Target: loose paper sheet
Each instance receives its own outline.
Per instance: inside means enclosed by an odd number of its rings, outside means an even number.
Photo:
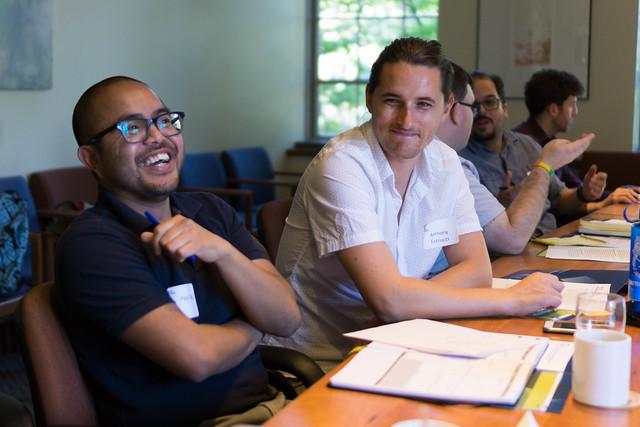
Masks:
[[[622,248],[594,247],[578,246],[549,246],[546,253],[546,258],[555,259],[584,260],[611,262],[628,263],[630,259],[630,247]]]
[[[560,305],[555,310],[564,310],[575,311],[578,295],[581,293],[590,292],[609,293],[611,285],[607,284],[576,283],[572,282],[563,282],[565,287],[561,293],[562,300]],[[510,288],[519,282],[518,280],[501,278],[492,278],[492,288]]]
[[[630,238],[619,237],[601,236],[596,237],[577,234],[569,237],[558,237],[540,238],[540,237],[532,239],[533,242],[539,243],[551,246],[583,246],[606,247],[626,248],[630,246]]]
[[[566,367],[574,352],[574,345],[573,341],[566,341],[550,340],[546,350],[537,365],[537,369],[540,370],[551,371],[561,373],[565,371]]]
[[[484,357],[498,352],[529,347],[541,342],[545,342],[548,338],[486,332],[473,329],[425,319],[415,319],[343,334],[348,337],[400,346],[434,354],[451,355],[476,358]]]

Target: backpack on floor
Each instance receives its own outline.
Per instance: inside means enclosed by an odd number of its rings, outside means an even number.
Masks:
[[[0,192],[0,296],[5,296],[17,290],[20,284],[23,261],[28,245],[29,235],[27,209],[27,203],[19,197],[15,191]]]

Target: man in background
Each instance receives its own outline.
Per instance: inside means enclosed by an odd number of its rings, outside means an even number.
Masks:
[[[541,149],[540,145],[529,136],[508,130],[504,127],[508,114],[508,105],[505,100],[504,86],[499,76],[477,71],[471,74],[473,91],[479,110],[474,120],[469,144],[459,154],[474,164],[478,171],[481,182],[505,207],[509,207],[521,189],[525,179],[534,168],[542,167],[551,176],[543,214],[537,226],[535,235],[547,233],[557,228],[555,216],[549,209],[560,215],[580,216],[618,201],[612,195],[599,202],[583,202],[577,195],[577,189],[569,189],[555,175],[555,169],[548,164],[539,160]],[[622,200],[628,203],[637,200],[636,192],[624,192]],[[602,182],[597,186],[598,193],[602,194],[606,183]]]
[[[525,101],[529,114],[528,119],[516,126],[513,130],[530,136],[543,147],[558,134],[568,131],[578,113],[578,99],[582,94],[584,90],[583,86],[576,76],[568,72],[551,69],[543,69],[533,74],[525,86]],[[556,171],[556,175],[569,188],[577,188],[576,195],[583,202],[595,201],[610,194],[606,190],[603,194],[600,189],[606,187],[607,173],[598,170],[597,165],[593,164],[589,168],[583,180],[578,177],[570,166],[566,165]],[[640,188],[620,188],[613,191],[612,203],[627,203],[640,195]]]
[[[551,177],[547,170],[541,167],[534,167],[529,175],[523,180],[521,188],[514,200],[506,209],[480,181],[480,177],[473,163],[461,157],[460,160],[474,198],[475,208],[482,227],[485,240],[490,251],[505,254],[516,254],[521,253],[535,231],[537,225],[544,212]],[[474,118],[480,107],[475,102],[470,75],[454,62],[454,73],[452,91],[454,103],[438,129],[437,136],[454,150],[459,151],[466,147],[471,131]],[[566,140],[552,140],[542,150],[536,162],[542,162],[557,170],[580,155],[586,150],[595,135],[589,134],[573,142]]]

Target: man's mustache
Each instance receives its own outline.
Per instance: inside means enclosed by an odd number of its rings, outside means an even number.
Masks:
[[[481,120],[481,119],[485,119],[493,123],[493,121],[490,117],[483,115],[479,115],[475,117],[473,122],[474,124]]]

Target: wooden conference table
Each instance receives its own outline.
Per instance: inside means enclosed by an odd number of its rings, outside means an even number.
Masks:
[[[329,426],[333,427],[388,426],[403,420],[416,418],[446,421],[461,426],[483,427],[517,426],[526,411],[460,404],[440,404],[417,400],[333,388],[328,386],[328,380],[339,366],[302,394],[264,426],[270,427],[285,426],[306,427]],[[640,407],[632,410],[594,408],[575,402],[570,394],[561,413],[533,412],[539,426],[640,426]],[[494,277],[500,277],[520,270],[531,269],[593,269],[628,270],[628,264],[582,261],[552,260],[536,256],[545,246],[531,243],[522,255],[501,257],[492,263]],[[487,331],[533,335],[543,335],[553,339],[570,340],[572,336],[542,333],[542,320],[530,318],[486,318],[466,320],[452,320],[451,323]],[[627,326],[626,332],[632,336],[631,389],[640,392],[640,328]],[[622,206],[616,205],[604,209],[591,216],[596,219],[621,218]],[[568,234],[576,230],[579,222],[575,221],[560,228],[550,235],[556,236]]]

